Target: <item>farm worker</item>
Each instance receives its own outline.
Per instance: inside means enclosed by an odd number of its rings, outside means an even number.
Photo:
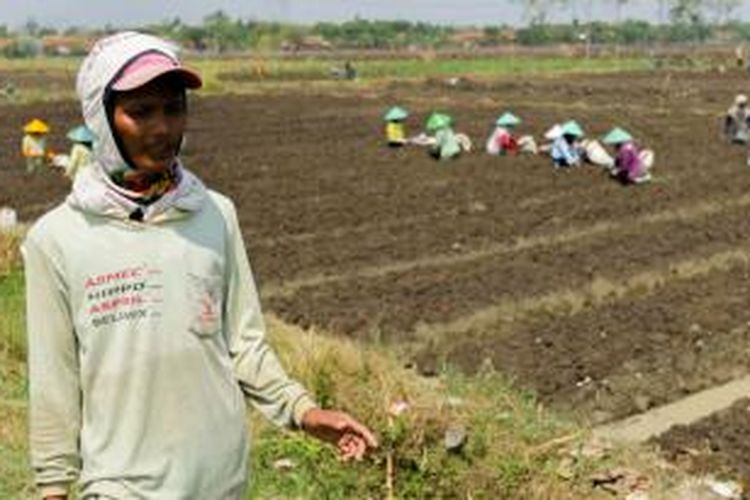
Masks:
[[[742,93],[736,96],[734,103],[727,112],[724,121],[723,133],[727,141],[737,144],[746,144],[750,138],[750,112],[748,109],[748,97]]]
[[[78,174],[68,199],[36,222],[23,244],[27,286],[30,399],[30,449],[36,484],[45,498],[66,498],[70,484],[78,479],[80,498],[162,498],[244,499],[247,479],[246,411],[244,401],[250,402],[276,424],[296,428],[335,444],[343,459],[359,458],[376,442],[368,429],[345,413],[320,409],[303,387],[288,377],[265,339],[265,327],[234,204],[228,198],[209,189],[180,162],[179,150],[187,119],[186,90],[201,87],[201,77],[180,65],[173,45],[152,36],[123,31],[97,42],[83,62],[76,82],[86,124],[96,135],[92,164]]]
[[[539,153],[550,154],[555,140],[561,136],[561,132],[562,128],[560,124],[555,124],[547,131],[546,131],[543,137],[547,142],[539,146]]]
[[[427,132],[434,134],[435,143],[430,148],[430,154],[435,158],[441,160],[451,159],[456,157],[462,152],[462,146],[451,126],[453,122],[452,117],[446,114],[440,113],[433,113],[428,119],[426,125]]]
[[[351,62],[347,60],[344,65],[344,74],[346,79],[349,80],[355,80],[357,77],[357,71]]]
[[[562,125],[560,129],[560,135],[553,141],[550,153],[555,168],[579,166],[581,163],[581,153],[579,141],[584,136],[584,132],[577,122],[571,120]]]
[[[537,146],[532,136],[523,136],[517,139],[512,133],[512,130],[521,123],[521,119],[510,112],[506,112],[497,119],[494,129],[487,141],[486,146],[486,150],[488,154],[497,155],[503,155],[509,153],[517,153],[521,152],[537,154]]]
[[[602,167],[607,171],[612,172],[615,166],[615,160],[607,151],[600,142],[594,139],[585,139],[580,142],[583,159],[587,162]]]
[[[408,111],[398,106],[392,108],[385,114],[384,119],[386,122],[386,137],[388,146],[393,147],[400,147],[406,145],[407,141],[404,122],[409,115]]]
[[[73,143],[69,155],[56,155],[53,159],[53,164],[63,169],[65,176],[72,180],[74,179],[81,169],[89,165],[91,161],[92,150],[95,137],[89,128],[84,125],[81,125],[69,131],[66,137]]]
[[[738,68],[742,68],[744,64],[745,60],[745,49],[743,44],[739,44],[735,49],[735,55],[736,65]]]
[[[49,126],[42,120],[34,118],[24,126],[23,130],[25,134],[22,139],[22,155],[26,160],[27,172],[32,173],[45,166],[48,155],[47,146],[47,135],[50,130]]]
[[[641,184],[651,180],[651,175],[649,171],[653,164],[654,153],[649,150],[640,151],[635,144],[632,135],[620,127],[616,127],[604,137],[603,141],[605,144],[614,146],[616,150],[616,154],[615,167],[613,175],[626,184]]]
[[[486,146],[487,153],[493,155],[504,155],[508,153],[518,153],[519,149],[518,141],[511,132],[512,129],[521,123],[521,120],[511,112],[506,112],[496,120],[495,127],[487,141]]]
[[[561,124],[554,124],[549,130],[544,133],[544,138],[550,141],[553,141],[558,138],[562,135],[562,128]]]

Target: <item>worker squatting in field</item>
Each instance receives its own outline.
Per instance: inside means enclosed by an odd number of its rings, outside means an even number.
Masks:
[[[532,135],[516,137],[513,130],[522,123],[521,119],[511,112],[505,112],[494,122],[494,126],[486,142],[485,150],[488,155],[502,156],[523,153],[534,155],[541,153],[549,155],[555,169],[566,169],[580,166],[586,163],[602,167],[605,171],[626,184],[644,184],[652,179],[651,170],[654,158],[653,150],[639,150],[630,134],[617,127],[604,138],[603,143],[614,148],[614,156],[607,151],[599,140],[586,138],[583,128],[576,120],[554,125],[543,137],[550,142],[538,146]],[[402,147],[408,145],[427,146],[431,156],[440,160],[458,158],[460,154],[471,150],[471,142],[467,135],[453,132],[453,117],[445,113],[433,112],[428,118],[425,125],[426,132],[414,137],[407,137],[405,121],[410,115],[403,107],[395,106],[384,114],[386,142],[390,147]]]
[[[520,153],[537,154],[538,150],[536,143],[533,137],[529,135],[522,136],[517,138],[513,133],[513,129],[522,123],[522,120],[511,112],[506,112],[496,120],[494,128],[487,140],[485,149],[488,154],[495,155],[517,154]]]

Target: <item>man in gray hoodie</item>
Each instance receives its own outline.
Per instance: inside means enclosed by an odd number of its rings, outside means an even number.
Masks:
[[[304,389],[287,376],[267,342],[259,301],[233,204],[228,198],[205,188],[201,181],[181,165],[178,155],[187,116],[185,90],[201,87],[200,76],[180,65],[173,46],[157,38],[128,31],[98,41],[83,63],[76,82],[86,124],[96,135],[93,164],[77,177],[68,200],[38,220],[22,245],[26,269],[29,353],[31,454],[36,481],[43,498],[66,498],[71,483],[78,480],[82,498],[205,499],[244,499],[247,477],[246,399],[277,425],[302,429],[337,446],[343,458],[359,458],[377,442],[369,430],[347,414],[319,409]]]

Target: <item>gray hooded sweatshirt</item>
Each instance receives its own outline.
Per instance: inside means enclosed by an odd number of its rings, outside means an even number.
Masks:
[[[78,479],[83,497],[163,499],[244,499],[247,472],[246,399],[277,425],[298,426],[304,413],[315,405],[302,386],[289,379],[264,339],[264,326],[257,294],[233,204],[226,197],[206,189],[197,178],[181,166],[178,186],[144,211],[142,223],[128,219],[137,205],[118,191],[106,174],[126,165],[112,136],[104,108],[105,91],[122,67],[143,51],[159,50],[175,58],[173,48],[157,38],[126,32],[101,41],[84,62],[77,81],[86,123],[97,135],[94,164],[77,177],[68,200],[41,218],[30,231],[22,248],[26,267],[30,395],[30,444],[35,478],[42,495],[63,494]]]

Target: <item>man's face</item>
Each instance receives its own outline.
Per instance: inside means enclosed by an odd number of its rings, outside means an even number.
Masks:
[[[186,123],[187,111],[184,88],[180,81],[168,74],[134,90],[118,93],[115,97],[113,118],[115,130],[127,155],[135,168],[139,170],[154,172],[164,171],[172,167],[179,149]]]

